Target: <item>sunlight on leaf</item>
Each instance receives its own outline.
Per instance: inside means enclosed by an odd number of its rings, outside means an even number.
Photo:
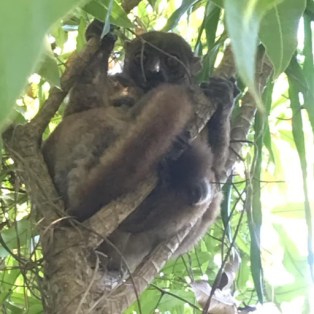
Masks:
[[[277,206],[272,209],[272,213],[273,213],[281,217],[285,218],[300,219],[304,218],[304,203],[298,202],[293,202],[291,203],[287,203],[283,205]]]
[[[314,230],[313,232],[312,211],[310,206],[309,195],[309,189],[307,184],[308,178],[307,180],[308,175],[307,170],[308,169],[306,157],[306,151],[304,134],[303,121],[301,113],[301,105],[299,97],[300,90],[292,77],[288,76],[289,86],[289,96],[291,100],[290,103],[293,114],[292,121],[292,133],[299,157],[301,167],[302,171],[303,181],[304,203],[305,218],[307,226],[308,232],[308,244],[309,264],[311,271],[311,276],[314,281],[314,255],[313,236]],[[292,64],[297,61],[293,58]]]
[[[297,31],[300,19],[304,11],[306,3],[306,0],[284,0],[265,14],[261,22],[260,31],[260,38],[266,49],[267,54],[271,61],[274,67],[274,77],[276,77],[286,69],[297,46]]]
[[[258,104],[261,105],[260,96],[255,85],[255,60],[257,49],[259,26],[260,28],[260,22],[264,14],[273,6],[279,2],[276,0],[269,1],[269,0],[256,1],[252,0],[248,1],[244,0],[236,1],[230,0],[226,0],[224,4],[225,7],[226,21],[228,32],[230,36],[232,47],[235,57],[236,65],[240,75],[243,80],[248,87]]]
[[[58,66],[56,59],[53,54],[50,48],[50,47],[47,46],[44,52],[43,61],[41,61],[39,65],[40,65],[38,71],[37,69],[38,74],[39,74],[47,80],[51,85],[60,87],[60,78]]]
[[[186,1],[183,1],[181,6],[170,16],[166,25],[163,30],[164,31],[168,31],[174,28],[178,23],[181,17],[197,0],[190,0]]]
[[[5,230],[2,230],[1,235],[1,241],[3,241],[6,246],[10,251],[14,250],[20,246],[29,247],[29,244],[31,240],[31,237],[30,239],[32,225],[29,219],[23,219],[15,223],[17,224]],[[0,248],[0,257],[2,258],[6,257],[11,254],[10,253],[4,246],[5,245],[1,245]]]
[[[1,272],[1,276],[0,278],[1,282],[0,299],[0,304],[3,304],[4,300],[6,300],[12,292],[13,288],[14,288],[14,284],[21,271],[18,267],[18,263],[15,259],[11,258],[11,265],[12,269]]]
[[[111,14],[110,19],[111,23],[116,25],[119,26],[127,28],[131,28],[134,26],[132,22],[128,19],[127,15],[124,11],[119,4],[116,3],[116,1],[109,0],[103,1],[95,0],[90,2],[82,8],[84,9],[84,10],[92,15],[96,18],[102,21],[104,21],[108,15],[108,11],[111,11]],[[112,5],[112,8],[110,8],[110,5]]]
[[[0,127],[3,126],[5,120],[12,111],[13,106],[22,89],[26,82],[27,76],[33,71],[42,51],[44,35],[54,22],[66,14],[69,10],[82,1],[78,0],[69,0],[65,1],[61,0],[52,1],[46,0],[21,1],[17,0],[12,0],[8,1],[0,1],[0,10],[1,14],[0,25],[0,36],[1,40],[0,49],[0,101],[1,105],[0,116]]]
[[[292,283],[283,285],[276,288],[276,298],[277,302],[290,301],[294,298],[298,296],[305,296],[308,288],[309,276],[306,263],[306,258],[300,255],[298,248],[291,238],[293,235],[289,232],[285,226],[278,224],[274,224],[274,227],[280,237],[280,241],[284,250],[284,258],[283,263],[285,267],[293,277],[294,279]]]
[[[304,61],[303,70],[304,76],[308,85],[308,87],[304,95],[304,106],[308,113],[312,128],[314,133],[314,105],[313,107],[314,99],[314,72],[313,49],[313,42],[312,38],[313,34],[312,29],[312,20],[310,16],[304,15],[304,55],[305,59]]]

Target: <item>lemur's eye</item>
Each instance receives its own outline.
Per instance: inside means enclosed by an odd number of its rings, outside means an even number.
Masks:
[[[179,62],[179,58],[175,55],[170,55],[172,56],[167,56],[165,62],[168,67],[176,67],[180,64]]]

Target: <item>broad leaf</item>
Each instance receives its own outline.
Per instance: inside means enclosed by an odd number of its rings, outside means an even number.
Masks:
[[[260,28],[260,21],[265,13],[279,1],[275,0],[262,0],[258,1],[252,0],[249,1],[245,0],[233,1],[235,0],[226,0],[224,3],[227,27],[235,57],[236,66],[242,79],[248,87],[258,104],[261,103],[260,98],[255,85],[255,61],[257,49],[259,26]]]
[[[25,248],[25,253],[30,254],[29,250],[31,239],[31,226],[32,228],[31,222],[27,219],[23,219],[15,223],[17,224],[6,229],[1,232],[1,236],[0,257],[4,258],[10,255],[10,251],[14,251],[16,249],[21,247]]]
[[[41,53],[43,45],[43,39],[46,32],[56,20],[64,16],[67,12],[81,1],[77,0],[54,0],[56,1],[42,0],[25,1],[17,0],[12,0],[8,1],[0,1],[0,10],[1,14],[0,23],[0,102],[1,106],[0,115],[0,126],[3,126],[5,120],[9,115],[16,99],[22,90],[28,75],[33,71]]]
[[[45,78],[51,85],[60,86],[60,77],[57,62],[52,52],[48,46],[45,51],[43,60],[40,64],[38,71],[38,75],[39,74]]]
[[[10,263],[11,268],[10,270],[6,270],[1,272],[0,280],[1,284],[0,297],[0,304],[3,304],[4,300],[8,299],[14,290],[15,286],[15,282],[18,276],[20,275],[21,271],[18,267],[18,263],[15,259],[11,258]]]
[[[286,69],[297,46],[297,30],[300,19],[305,9],[306,4],[306,0],[285,0],[273,8],[263,17],[260,29],[260,38],[266,49],[266,51],[274,67],[274,76],[276,77]]]
[[[116,1],[107,0],[105,1],[94,0],[83,7],[84,10],[92,15],[96,18],[102,21],[106,21],[105,20],[108,15],[108,11],[111,12],[110,20],[112,24],[126,28],[131,28],[134,26],[132,22],[128,19],[127,15],[124,11],[121,6],[116,3]],[[112,4],[112,8],[110,8],[111,2]]]
[[[225,7],[223,5],[223,0],[212,0],[213,3],[217,6],[221,8]]]

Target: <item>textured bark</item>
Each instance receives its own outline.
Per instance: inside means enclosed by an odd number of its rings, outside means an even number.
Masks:
[[[238,115],[234,120],[232,124],[231,133],[230,154],[226,165],[227,173],[231,173],[230,172],[235,162],[239,157],[242,147],[246,139],[257,109],[256,104],[252,95],[248,92],[242,97],[241,101],[242,105],[239,111]],[[263,49],[258,54],[257,58],[256,79],[257,86],[260,93],[262,93],[265,87],[268,80],[272,73],[272,66]]]
[[[79,224],[64,216],[64,206],[58,195],[50,178],[40,150],[42,133],[57,110],[78,76],[91,59],[98,48],[98,43],[95,39],[91,39],[85,49],[73,58],[68,69],[63,76],[61,85],[62,89],[53,88],[46,103],[38,114],[30,123],[7,130],[4,135],[5,146],[17,165],[20,174],[27,187],[32,203],[32,211],[37,222],[43,250],[45,275],[43,298],[46,313],[120,313],[136,300],[139,294],[147,287],[176,249],[192,227],[194,222],[167,243],[160,244],[126,282],[113,291],[106,291],[103,280],[105,274],[98,268],[98,258],[94,253],[94,248],[119,225],[121,221],[135,209],[154,187],[157,179],[153,176],[139,186],[134,193],[125,196],[111,203],[83,224]],[[244,140],[255,112],[255,104],[248,94],[243,99],[242,111],[232,130],[232,139],[239,139]],[[201,95],[193,94],[197,106],[195,119],[188,130],[193,138],[204,126],[215,110],[217,104],[209,102]],[[231,50],[227,49],[221,64],[216,73],[220,76],[234,76],[235,70]],[[268,67],[266,72],[257,78],[262,87],[265,83],[270,71]],[[232,147],[236,154],[240,152],[242,142],[232,143]],[[237,155],[232,153],[229,159],[227,173],[231,168]]]

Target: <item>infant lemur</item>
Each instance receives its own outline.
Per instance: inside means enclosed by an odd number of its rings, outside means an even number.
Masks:
[[[109,236],[109,240],[118,248],[119,252],[104,242],[98,249],[108,256],[108,270],[126,269],[120,255],[123,255],[129,269],[133,271],[157,244],[173,236],[195,217],[199,217],[196,224],[175,254],[176,256],[190,249],[205,233],[218,214],[221,197],[218,193],[211,202],[211,183],[215,183],[224,167],[228,153],[229,139],[229,118],[233,102],[234,86],[232,82],[222,79],[213,79],[198,87],[194,82],[195,76],[201,68],[199,58],[193,56],[190,46],[177,34],[152,31],[144,34],[125,44],[125,56],[123,73],[107,77],[108,47],[113,46],[114,40],[110,34],[103,38],[102,45],[94,59],[82,74],[73,88],[63,120],[51,135],[44,145],[43,152],[49,170],[58,191],[64,200],[68,214],[82,221],[88,218],[109,202],[133,190],[135,186],[153,172],[157,173],[160,179],[156,187],[135,211],[121,223],[117,229]],[[220,101],[217,110],[202,133],[192,143],[188,143],[185,130],[188,123],[194,115],[192,92],[203,93],[209,98],[214,97]],[[86,33],[93,37],[92,27]],[[120,90],[128,90],[125,97]]]

